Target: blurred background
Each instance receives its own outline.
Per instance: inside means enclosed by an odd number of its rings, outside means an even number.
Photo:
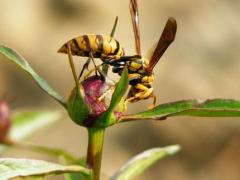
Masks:
[[[178,24],[178,30],[175,41],[166,52],[154,70],[156,81],[154,86],[157,97],[157,104],[184,99],[231,98],[240,99],[240,85],[239,81],[240,69],[240,26],[239,22],[240,12],[240,0],[210,0],[206,1],[194,0],[155,0],[143,1],[139,0],[140,21],[143,55],[157,41],[169,16],[176,17]],[[62,44],[74,37],[88,33],[103,34],[109,34],[116,15],[120,16],[115,36],[123,46],[127,54],[134,54],[134,39],[128,6],[129,0],[118,1],[102,0],[43,0],[39,1],[31,0],[0,0],[0,42],[20,52],[29,62],[38,73],[66,98],[67,98],[74,84],[66,56],[56,52]],[[196,179],[213,180],[235,180],[240,179],[240,118],[202,118],[182,117],[180,118],[171,118],[166,121],[160,122],[149,121],[126,123],[114,126],[107,130],[103,157],[103,172],[107,175],[111,175],[132,156],[150,148],[174,144],[182,145],[182,151],[176,156],[163,160],[137,179],[156,179],[167,180],[171,179],[186,180]],[[29,141],[38,144],[53,147],[64,148],[76,155],[82,156],[86,154],[87,136],[86,130],[75,125],[59,105],[38,88],[34,82],[14,65],[0,57],[0,97],[8,96],[15,100],[11,104],[13,109],[25,108],[40,109],[61,109],[66,117],[61,123],[36,133]],[[11,150],[3,156],[53,159],[34,153],[17,150]],[[145,110],[152,101],[148,100],[129,105],[129,113]],[[81,68],[85,58],[75,58],[77,66]],[[63,179],[60,176],[48,179]]]

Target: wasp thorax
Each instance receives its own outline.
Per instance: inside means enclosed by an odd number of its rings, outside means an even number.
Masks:
[[[10,119],[10,109],[7,102],[3,101],[0,101],[0,142],[6,140],[8,133],[10,129],[11,124]]]
[[[111,80],[106,77],[103,77],[96,75],[87,78],[80,83],[79,91],[78,92],[76,86],[72,91],[67,104],[68,112],[73,121],[80,125],[85,126],[89,126],[93,125],[95,120],[97,117],[108,109],[111,99],[115,84]]]

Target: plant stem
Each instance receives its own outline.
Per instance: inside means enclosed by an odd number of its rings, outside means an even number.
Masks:
[[[79,85],[77,76],[76,71],[73,60],[71,52],[71,48],[69,42],[67,45],[67,49],[69,61],[72,72],[76,86],[79,90]]]
[[[93,180],[99,180],[100,178],[101,161],[102,157],[103,145],[104,139],[104,135],[105,129],[99,128],[88,128],[88,134],[89,138],[88,142],[87,161],[87,167],[93,170]]]

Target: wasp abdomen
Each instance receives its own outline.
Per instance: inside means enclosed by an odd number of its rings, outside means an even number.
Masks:
[[[62,46],[58,51],[59,52],[63,53],[67,53],[67,44],[71,45],[70,46],[71,51],[72,55],[88,57],[92,57],[105,59],[105,58],[113,56],[118,56],[120,57],[124,55],[124,51],[122,47],[119,42],[115,39],[109,36],[103,35],[84,35],[75,38],[69,41]]]

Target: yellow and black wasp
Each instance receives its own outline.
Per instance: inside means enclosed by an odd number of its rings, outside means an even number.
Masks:
[[[122,56],[124,55],[124,50],[123,48],[117,40],[112,37],[105,35],[87,34],[72,39],[63,45],[58,51],[58,52],[63,53],[67,53],[68,48],[68,44],[70,46],[71,54],[73,55],[87,57],[98,58],[102,59],[102,60],[111,58],[112,59],[118,59]]]
[[[131,86],[127,99],[128,102],[136,102],[143,99],[153,98],[154,100],[153,105],[149,107],[154,107],[156,102],[156,98],[153,92],[153,86],[152,86],[154,79],[153,73],[153,69],[170,44],[174,41],[177,28],[176,20],[172,17],[168,19],[163,31],[158,42],[156,47],[151,56],[149,60],[141,57],[140,35],[139,22],[139,14],[138,9],[137,0],[130,0],[130,10],[133,28],[134,30],[135,43],[136,51],[137,55],[133,56],[123,56],[117,61],[111,60],[113,61],[109,63],[114,66],[113,69],[114,72],[118,72],[120,74],[123,69],[123,65],[121,66],[119,65],[121,61],[127,62],[129,77],[129,82]]]
[[[114,38],[113,37],[114,32],[117,24],[118,18],[117,16],[110,36],[101,34],[88,34],[80,36],[77,37],[70,40],[63,45],[58,51],[60,53],[70,54],[72,55],[85,57],[89,57],[89,58],[82,69],[80,76],[82,75],[83,71],[88,65],[90,62],[90,60],[92,60],[96,69],[95,61],[94,63],[94,58],[99,58],[104,62],[106,63],[111,60],[117,60],[124,56],[124,50],[120,43]],[[123,63],[122,61],[121,64]]]
[[[69,54],[69,59],[71,59],[71,55],[90,57],[90,59],[97,58],[101,58],[104,64],[108,64],[113,66],[113,72],[120,74],[125,66],[127,66],[129,75],[129,83],[131,86],[128,96],[126,100],[129,102],[136,102],[143,99],[154,98],[153,106],[155,105],[156,99],[155,95],[153,93],[153,86],[152,86],[154,79],[153,73],[153,69],[170,44],[172,43],[175,37],[177,26],[176,20],[173,18],[169,18],[166,24],[155,49],[150,59],[142,58],[141,53],[140,39],[139,18],[138,6],[136,0],[130,0],[130,10],[135,39],[136,55],[132,56],[125,56],[123,48],[118,41],[111,36],[101,35],[97,35],[93,34],[80,36],[71,40],[66,43],[60,48],[58,52],[65,53]],[[89,64],[89,58],[86,64],[85,65]],[[83,71],[86,68],[83,66]],[[82,71],[80,75],[82,75]]]

